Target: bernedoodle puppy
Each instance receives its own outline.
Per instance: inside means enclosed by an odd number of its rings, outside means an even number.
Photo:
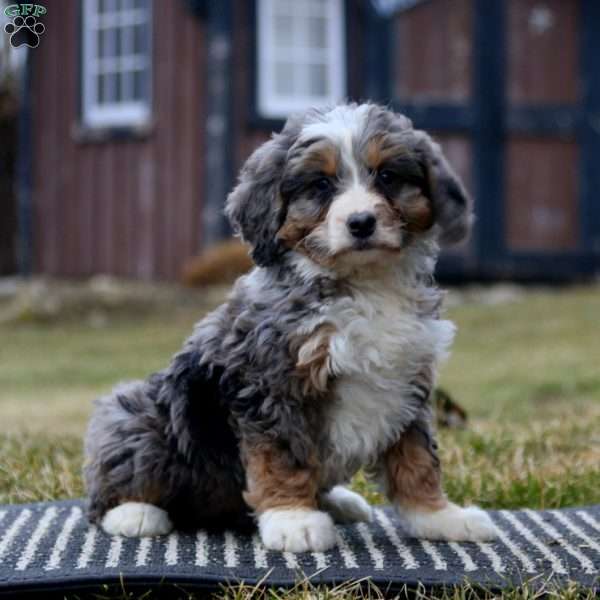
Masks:
[[[452,341],[455,326],[439,316],[441,295],[432,278],[440,245],[456,242],[468,233],[472,219],[470,202],[458,178],[430,136],[413,128],[409,119],[375,104],[347,104],[290,118],[281,133],[276,134],[249,158],[225,207],[235,229],[251,247],[256,267],[237,281],[226,303],[202,320],[168,367],[145,380],[121,385],[98,401],[87,432],[85,478],[90,499],[89,516],[110,534],[152,536],[183,528],[256,521],[264,544],[271,549],[295,552],[324,550],[336,544],[334,522],[370,520],[372,511],[366,501],[344,486],[361,467],[382,485],[409,535],[430,539],[483,541],[495,537],[495,528],[486,513],[475,507],[462,508],[450,502],[443,493],[430,401],[437,367]]]

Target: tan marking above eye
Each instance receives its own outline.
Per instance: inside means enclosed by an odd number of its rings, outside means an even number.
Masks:
[[[367,142],[364,153],[364,160],[369,169],[376,170],[387,161],[396,157],[409,154],[409,150],[404,146],[400,144],[392,142],[389,138],[382,134],[373,137]]]
[[[377,136],[370,139],[367,143],[364,155],[364,159],[367,166],[371,169],[376,170],[382,162],[381,155],[381,148],[383,139],[382,136]]]
[[[333,177],[337,174],[339,158],[339,150],[334,146],[327,142],[323,141],[310,146],[302,160],[303,166],[305,169]]]

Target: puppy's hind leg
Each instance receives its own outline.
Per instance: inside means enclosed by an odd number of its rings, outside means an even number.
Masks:
[[[321,508],[330,514],[336,523],[349,523],[367,521],[372,521],[372,509],[368,502],[359,494],[350,490],[344,486],[338,485],[333,488],[319,497],[319,504]]]
[[[126,502],[106,512],[100,524],[105,532],[111,535],[120,535],[128,537],[148,537],[169,534],[173,529],[173,525],[166,511],[151,504],[140,502]]]
[[[166,534],[171,531],[172,525],[167,512],[158,506],[167,506],[166,500],[173,491],[168,483],[174,479],[174,462],[163,433],[165,424],[154,403],[155,388],[151,382],[132,382],[115,387],[112,393],[97,400],[85,440],[86,463],[84,473],[89,500],[88,515],[91,521],[99,523],[107,533],[131,537]]]

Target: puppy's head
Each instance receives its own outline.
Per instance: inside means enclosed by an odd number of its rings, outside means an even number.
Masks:
[[[229,196],[226,211],[234,227],[253,248],[252,254],[257,264],[265,266],[277,262],[283,253],[293,250],[306,256],[318,264],[331,268],[366,265],[381,261],[383,257],[398,255],[420,235],[436,236],[442,244],[458,242],[468,234],[472,220],[471,203],[458,177],[449,165],[438,146],[426,133],[413,129],[410,120],[379,106],[370,104],[338,106],[328,111],[313,110],[300,117],[290,118],[282,131],[253,153],[243,168],[238,185]]]

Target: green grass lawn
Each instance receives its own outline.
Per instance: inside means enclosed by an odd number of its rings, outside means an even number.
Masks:
[[[528,292],[511,302],[491,306],[469,301],[448,311],[458,326],[458,336],[450,359],[443,369],[440,383],[468,410],[472,419],[466,431],[442,431],[440,440],[447,492],[456,502],[475,502],[486,507],[557,507],[600,502],[600,287]],[[176,311],[164,310],[134,318],[113,317],[100,327],[71,319],[52,324],[26,323],[0,325],[0,486],[0,502],[19,502],[81,496],[83,492],[80,476],[81,439],[94,397],[107,391],[119,380],[140,377],[164,365],[202,314],[190,308]],[[374,502],[382,501],[376,490],[359,476],[354,485]],[[242,597],[248,590],[228,590],[228,597]],[[356,593],[338,590],[337,594],[348,598]]]

